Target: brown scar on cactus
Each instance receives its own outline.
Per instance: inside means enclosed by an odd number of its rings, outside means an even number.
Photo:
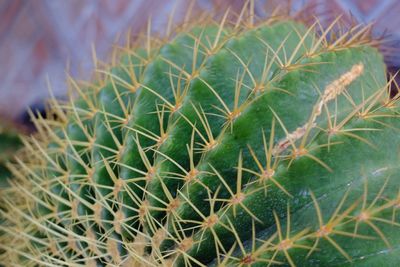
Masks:
[[[334,100],[338,96],[343,93],[346,88],[349,84],[360,76],[364,68],[362,64],[357,64],[352,67],[349,71],[345,73],[339,78],[331,83],[326,87],[322,96],[318,103],[314,107],[312,115],[309,122],[307,122],[304,126],[297,128],[293,133],[288,133],[286,138],[278,143],[278,145],[274,148],[273,153],[278,154],[285,150],[289,145],[293,145],[295,141],[301,138],[312,128],[316,126],[315,122],[318,116],[321,115],[323,107],[328,104],[329,101]]]

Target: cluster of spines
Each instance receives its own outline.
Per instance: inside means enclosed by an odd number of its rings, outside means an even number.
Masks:
[[[1,227],[17,240],[28,241],[10,250],[34,264],[84,264],[91,262],[117,264],[137,262],[150,265],[165,264],[169,262],[191,265],[203,264],[195,255],[203,244],[212,244],[208,248],[221,264],[237,260],[245,266],[260,262],[279,263],[282,259],[276,256],[282,252],[290,264],[295,264],[287,251],[318,233],[303,229],[292,235],[289,225],[285,238],[279,225],[283,213],[271,212],[277,227],[265,244],[256,248],[256,240],[249,255],[243,241],[259,232],[259,218],[249,207],[243,204],[245,199],[258,193],[268,194],[274,184],[286,198],[293,196],[275,176],[283,166],[289,170],[298,157],[305,156],[328,171],[330,167],[311,152],[340,143],[330,140],[316,147],[313,141],[319,133],[323,132],[333,139],[338,133],[368,144],[368,139],[356,135],[357,131],[373,131],[369,128],[344,129],[355,116],[379,119],[379,111],[371,110],[377,106],[376,102],[387,90],[379,76],[374,88],[384,86],[375,94],[368,94],[355,101],[345,88],[361,75],[364,65],[356,62],[330,84],[334,93],[325,95],[327,87],[304,122],[295,121],[295,125],[288,125],[280,113],[271,108],[272,125],[266,132],[260,131],[254,144],[245,144],[241,151],[229,156],[236,158],[227,172],[209,164],[206,157],[226,138],[224,134],[241,134],[235,128],[235,122],[268,90],[290,95],[286,88],[276,87],[286,74],[297,75],[296,71],[313,71],[312,66],[329,64],[329,62],[306,62],[328,52],[346,50],[364,45],[366,29],[356,29],[333,40],[327,41],[331,26],[316,39],[313,35],[313,27],[305,31],[290,22],[281,24],[288,32],[272,40],[278,42],[276,47],[259,37],[254,38],[264,46],[260,66],[251,66],[250,58],[242,58],[232,49],[225,49],[221,59],[229,57],[240,66],[239,71],[235,68],[226,82],[234,89],[226,92],[216,90],[200,73],[206,69],[207,59],[218,56],[225,43],[236,36],[239,43],[242,35],[252,36],[247,31],[249,25],[225,30],[226,15],[216,26],[199,27],[180,38],[193,44],[182,48],[177,53],[189,52],[189,71],[163,55],[163,48],[147,46],[142,57],[138,52],[128,56],[128,66],[101,73],[105,76],[84,92],[75,81],[70,80],[81,98],[66,105],[54,104],[53,110],[59,114],[60,122],[38,118],[37,123],[44,140],[26,141],[26,149],[36,159],[28,163],[20,162],[21,170],[14,170],[18,179],[8,194],[25,194],[19,206],[7,200],[3,214],[11,228]],[[159,73],[169,86],[158,91],[145,80],[142,69],[151,67],[165,66]],[[194,86],[207,90],[213,99],[205,104],[186,100]],[[236,217],[238,212],[250,218],[251,223],[240,229],[226,215],[227,221],[222,223],[221,218],[230,211]],[[339,94],[346,95],[349,108],[340,113],[327,102],[336,102]],[[166,147],[173,133],[175,140],[181,139],[179,161]],[[203,195],[199,201],[192,200],[192,194],[187,194],[188,184],[199,184]],[[337,226],[349,217],[355,206],[338,219],[335,213],[334,220]],[[261,165],[261,150],[254,150],[262,143],[266,166]],[[398,203],[391,199],[383,209],[394,209]],[[25,219],[20,223],[9,216],[14,213]],[[347,260],[351,259],[339,246],[335,246]],[[252,234],[245,237],[239,235],[250,229]],[[197,178],[203,175],[211,178],[206,182]],[[202,62],[197,62],[199,50],[203,54]],[[382,117],[396,116],[385,110]],[[98,96],[111,94],[111,99],[102,99]],[[103,141],[99,140],[97,132],[105,134]],[[132,153],[136,155],[134,161],[126,160]],[[307,247],[312,252],[318,249],[316,245]],[[198,162],[204,163],[203,170],[196,166]],[[287,41],[288,37],[294,37],[294,44]],[[139,61],[135,65],[131,61],[131,56]],[[186,206],[189,216],[183,212],[182,206]],[[143,115],[137,119],[135,109]],[[145,128],[139,123],[140,119],[147,124]],[[67,118],[62,110],[69,109]],[[317,203],[313,196],[316,209],[320,215]],[[236,247],[245,255],[239,256]],[[316,87],[314,93],[325,88]],[[137,108],[146,104],[144,111]],[[280,128],[274,131],[278,121]],[[248,166],[259,167],[259,171]],[[394,217],[391,224],[397,224]],[[362,235],[352,234],[356,238]]]

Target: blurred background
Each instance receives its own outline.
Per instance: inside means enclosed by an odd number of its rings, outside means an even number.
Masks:
[[[83,78],[88,76],[93,68],[92,53],[92,44],[99,59],[106,60],[118,36],[124,36],[127,31],[136,34],[146,26],[147,21],[151,17],[153,32],[161,34],[174,7],[175,11],[174,17],[176,22],[181,20],[190,1],[186,0],[77,0],[60,1],[49,0],[0,0],[0,119],[21,126],[29,124],[29,117],[26,112],[27,108],[43,109],[43,104],[49,95],[46,77],[50,80],[52,90],[57,97],[66,96],[66,72],[76,78]],[[327,23],[338,14],[344,14],[344,18],[364,23],[375,22],[374,34],[379,35],[385,31],[394,48],[400,41],[400,0],[295,0],[291,1],[255,0],[255,12],[260,17],[267,16],[270,11],[279,4],[286,6],[295,11],[307,6],[308,15],[320,17],[323,22]],[[230,6],[239,11],[245,1],[195,0],[196,10],[209,10],[216,6]],[[400,65],[394,52],[387,60],[389,65],[395,68]],[[118,40],[123,43],[123,37]]]

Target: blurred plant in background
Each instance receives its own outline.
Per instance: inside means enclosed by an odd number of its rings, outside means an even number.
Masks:
[[[15,126],[5,122],[5,119],[0,119],[0,188],[7,184],[7,179],[10,174],[6,166],[8,160],[10,160],[19,148],[21,145],[21,141],[18,135],[19,133],[23,132],[23,130],[15,128]]]

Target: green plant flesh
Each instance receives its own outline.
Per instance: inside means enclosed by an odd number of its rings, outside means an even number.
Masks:
[[[400,263],[400,214],[399,152],[400,148],[398,108],[397,98],[390,98],[382,56],[367,37],[367,29],[357,27],[349,31],[335,31],[336,21],[327,30],[317,34],[317,23],[310,27],[291,20],[270,20],[255,26],[247,23],[229,25],[224,17],[220,23],[210,22],[189,27],[167,42],[146,39],[145,44],[123,49],[119,61],[110,68],[99,71],[92,85],[69,81],[78,95],[66,103],[53,103],[53,111],[59,114],[59,120],[37,119],[38,135],[23,141],[26,156],[10,167],[15,177],[10,187],[1,189],[0,262],[10,266],[196,266],[214,265],[223,266],[391,266]]]

